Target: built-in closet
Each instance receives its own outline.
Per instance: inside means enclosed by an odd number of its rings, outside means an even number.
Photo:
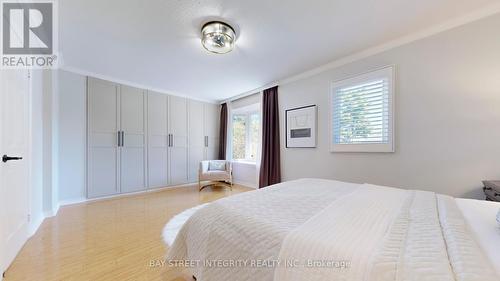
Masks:
[[[87,196],[93,198],[182,184],[193,183],[197,181],[199,162],[206,159],[216,159],[218,146],[219,105],[197,101],[127,86],[99,79],[89,77],[87,82],[88,102],[87,114],[88,122],[87,153]]]

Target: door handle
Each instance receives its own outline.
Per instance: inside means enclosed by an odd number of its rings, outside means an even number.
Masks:
[[[121,131],[121,145],[123,148],[124,144],[124,131]]]
[[[10,157],[6,155],[3,155],[2,159],[2,163],[3,161],[4,163],[8,161],[15,160],[21,160],[24,158],[20,157]]]
[[[205,147],[208,147],[208,136],[205,136]]]
[[[171,134],[171,147],[175,146],[174,145],[174,141],[173,134]]]
[[[117,131],[117,146],[120,147],[121,145],[121,136],[120,131]]]

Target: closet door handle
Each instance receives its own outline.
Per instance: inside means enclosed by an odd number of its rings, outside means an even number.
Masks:
[[[2,158],[2,162],[6,163],[6,162],[14,160],[21,160],[24,158],[20,157],[12,157],[5,155],[3,155]]]
[[[121,145],[121,131],[117,131],[117,146],[120,147]]]
[[[171,147],[175,146],[174,145],[174,138],[172,133],[171,135]]]
[[[121,145],[123,148],[124,144],[124,131],[121,131]]]
[[[208,136],[205,136],[205,147],[208,147]]]

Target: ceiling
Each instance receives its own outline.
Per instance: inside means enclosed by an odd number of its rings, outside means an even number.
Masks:
[[[63,67],[151,88],[204,100],[222,100],[321,65],[331,61],[430,27],[464,15],[498,1],[498,0],[324,0],[313,1],[270,0],[148,0],[65,0],[59,2],[59,41]],[[230,53],[223,55],[211,54],[203,49],[200,42],[199,30],[203,23],[212,19],[223,19],[234,26],[239,35],[236,48]]]

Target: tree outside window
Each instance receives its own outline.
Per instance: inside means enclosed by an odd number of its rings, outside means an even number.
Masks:
[[[245,144],[246,140],[246,115],[238,115],[234,114],[232,122],[233,126],[232,143],[233,159],[245,159],[245,154],[246,148]]]
[[[254,162],[257,160],[258,147],[261,140],[260,137],[260,112],[249,112],[247,113],[241,113],[233,114],[232,119],[232,155],[234,160],[240,160]]]

